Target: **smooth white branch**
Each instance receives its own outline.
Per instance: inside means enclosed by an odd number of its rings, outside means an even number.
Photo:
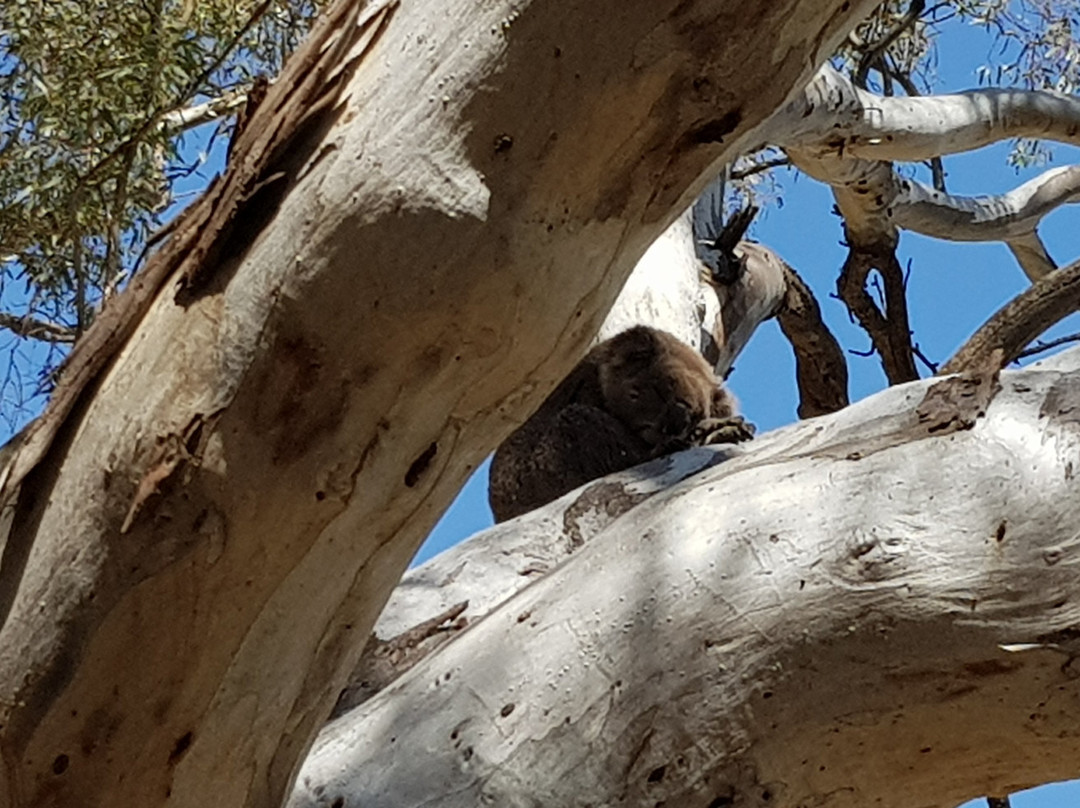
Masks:
[[[1080,145],[1080,99],[1056,92],[994,89],[974,90],[956,94],[914,97],[885,97],[861,89],[829,64],[824,64],[806,87],[769,122],[769,140],[786,148],[818,150],[826,149],[849,158],[907,162],[925,161],[933,157],[964,152],[1012,138],[1030,137]]]
[[[1004,241],[1009,244],[1021,265],[1032,280],[1044,276],[1056,267],[1036,234],[1037,225],[1046,215],[1062,205],[1080,200],[1080,166],[1065,166],[1049,170],[1002,195],[967,197],[944,193],[917,181],[905,179],[899,182],[900,189],[892,209],[894,221],[900,228],[943,239],[955,241]]]
[[[785,149],[795,166],[832,187],[853,244],[894,243],[898,228],[953,241],[1006,241],[1029,278],[1037,279],[1056,267],[1035,232],[1041,218],[1061,205],[1076,201],[1080,188],[1080,168],[1070,166],[1051,170],[1002,195],[966,197],[938,191],[915,180],[900,177],[891,163],[897,161],[913,162],[974,149],[1013,137],[1036,137],[1074,144],[1080,143],[1080,99],[1048,91],[978,90],[952,95],[921,97],[883,97],[861,89],[830,65],[824,65],[811,83],[768,123],[768,139]]]
[[[227,116],[232,114],[245,105],[247,98],[246,91],[234,90],[225,93],[221,96],[182,108],[170,111],[162,117],[162,125],[168,131],[178,133]]]

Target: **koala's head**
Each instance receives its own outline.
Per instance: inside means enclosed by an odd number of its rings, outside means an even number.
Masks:
[[[673,450],[687,446],[694,427],[704,418],[714,415],[715,407],[729,406],[710,366],[697,352],[671,335],[648,327],[638,326],[622,333],[600,346],[602,352],[598,362],[599,381],[607,409],[652,447]]]

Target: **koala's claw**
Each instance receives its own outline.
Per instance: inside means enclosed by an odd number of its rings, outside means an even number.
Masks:
[[[692,437],[695,445],[707,445],[736,443],[752,439],[756,430],[755,426],[740,416],[735,416],[728,418],[708,418],[701,421],[695,429]]]

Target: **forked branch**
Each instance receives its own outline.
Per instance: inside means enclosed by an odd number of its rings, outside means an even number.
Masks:
[[[896,259],[893,248],[885,245],[852,248],[837,283],[838,293],[854,317],[867,332],[882,361],[882,366],[891,385],[919,379],[912,349],[903,271]],[[870,274],[875,269],[883,280],[885,309],[883,313],[866,289]]]

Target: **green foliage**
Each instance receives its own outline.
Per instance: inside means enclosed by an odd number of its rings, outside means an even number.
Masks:
[[[0,275],[7,309],[11,280],[23,280],[27,315],[48,311],[53,323],[79,331],[86,325],[95,303],[113,292],[135,268],[149,238],[174,200],[173,182],[189,169],[180,163],[179,132],[170,114],[197,102],[240,93],[257,74],[274,75],[302,37],[319,6],[312,0],[236,0],[4,0],[0,8]]]

